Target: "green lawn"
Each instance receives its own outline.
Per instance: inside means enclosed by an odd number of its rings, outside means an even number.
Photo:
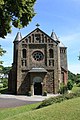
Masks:
[[[61,102],[62,103],[58,103],[51,105],[50,106],[35,110],[34,108],[40,103],[37,104],[29,105],[21,107],[9,109],[0,109],[0,120],[80,120],[80,97],[73,99]]]
[[[75,84],[73,88],[72,87],[72,92],[75,92],[80,91],[80,87],[77,87]]]

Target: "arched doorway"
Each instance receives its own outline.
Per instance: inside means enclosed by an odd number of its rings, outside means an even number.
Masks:
[[[34,85],[34,95],[42,95],[42,84],[40,83],[35,82]]]
[[[42,78],[40,77],[34,77],[33,81],[34,83],[34,95],[42,95],[42,86],[41,81],[42,83]]]

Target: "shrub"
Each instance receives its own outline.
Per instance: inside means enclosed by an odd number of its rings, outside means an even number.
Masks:
[[[28,96],[31,96],[32,94],[30,90],[28,93]]]
[[[67,93],[68,90],[66,85],[65,85],[61,83],[60,86],[59,92],[60,94],[64,94]]]
[[[41,104],[37,107],[37,109],[40,108],[47,106],[48,106],[54,103],[59,103],[57,102],[61,103],[60,102],[64,100],[62,99],[64,99],[62,95],[58,95],[60,96],[53,97],[43,100]]]
[[[0,88],[3,88],[3,84],[1,82],[0,84]]]
[[[47,96],[47,91],[44,91],[43,96]]]
[[[74,93],[64,94],[54,97],[53,97],[46,99],[43,101],[42,102],[36,109],[37,109],[48,106],[55,103],[59,103],[65,100],[68,100],[73,98],[80,97],[80,90]]]
[[[80,83],[79,84],[78,82],[77,87],[80,87]]]
[[[2,78],[1,81],[3,84],[4,89],[6,87],[8,87],[8,79],[4,78]]]
[[[80,82],[80,78],[77,78],[76,83],[77,84],[79,84]]]
[[[73,82],[70,80],[68,80],[67,86],[68,90],[72,90],[73,86]]]

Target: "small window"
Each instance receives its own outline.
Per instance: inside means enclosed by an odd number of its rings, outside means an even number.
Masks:
[[[29,43],[31,43],[31,36],[29,36]]]
[[[49,60],[49,66],[54,66],[54,60]]]
[[[32,43],[34,43],[34,34],[32,34]]]
[[[40,34],[35,34],[36,40],[39,41],[40,39]]]
[[[49,60],[49,66],[51,66],[51,60]]]
[[[21,61],[22,63],[21,62],[22,66],[26,66],[27,65],[26,60],[23,60]]]
[[[45,35],[45,43],[47,43],[47,37]]]
[[[49,52],[49,57],[52,58],[54,57],[54,54],[52,49],[50,49]]]
[[[22,57],[25,58],[26,58],[26,49],[23,49],[22,52]]]
[[[44,43],[44,35],[42,33],[42,43]]]

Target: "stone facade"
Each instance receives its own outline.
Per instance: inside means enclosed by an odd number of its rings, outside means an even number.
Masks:
[[[14,94],[25,94],[29,93],[30,90],[32,94],[33,95],[43,95],[44,91],[47,91],[47,93],[51,93],[55,94],[58,93],[59,88],[61,83],[67,84],[67,78],[68,74],[67,69],[67,49],[58,39],[55,33],[53,31],[50,37],[49,35],[48,35],[40,29],[38,27],[29,34],[23,38],[22,37],[20,33],[21,32],[18,32],[16,37],[13,43],[14,43],[14,51],[12,69],[10,70],[8,84],[9,91],[13,93]]]

